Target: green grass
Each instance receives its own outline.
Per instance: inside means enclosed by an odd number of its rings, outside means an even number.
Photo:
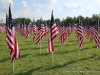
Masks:
[[[78,58],[78,54],[79,50],[78,49],[78,45],[76,41],[76,36],[74,31],[66,41],[64,46],[63,46],[61,50],[61,44],[59,38],[56,38],[54,41],[54,50],[55,50],[53,55],[54,57],[54,61],[52,65],[52,54],[48,53],[47,52],[48,38],[44,38],[43,41],[43,43],[41,45],[41,55],[40,52],[40,45],[33,44],[32,40],[32,36],[29,37],[29,43],[27,39],[22,38],[17,32],[17,38],[19,45],[20,52],[21,56],[20,58],[14,60],[15,68],[15,73],[13,73],[12,68],[12,64],[10,58],[10,53],[5,40],[5,33],[0,34],[0,75],[33,75],[100,75],[100,50],[99,48],[96,55],[96,49],[95,42],[90,43],[89,40],[89,39],[84,38],[84,42],[83,47],[81,53],[80,51],[79,60]]]

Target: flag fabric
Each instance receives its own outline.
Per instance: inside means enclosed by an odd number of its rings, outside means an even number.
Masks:
[[[20,31],[19,32],[22,37],[25,37],[25,31],[24,24],[22,22],[20,25]]]
[[[90,30],[91,29],[87,28],[85,30],[86,33],[85,34],[87,39],[90,38]]]
[[[27,25],[25,32],[25,38],[26,40],[29,36],[30,31],[30,27],[28,26]]]
[[[85,34],[87,39],[90,38],[90,28],[88,24],[88,27],[85,28]]]
[[[6,24],[6,40],[10,50],[11,61],[13,61],[15,59],[20,57],[20,54],[18,44],[16,37],[15,29],[12,22],[12,17],[10,7],[9,5],[9,14],[8,23],[6,20],[7,24],[6,22],[7,26]]]
[[[95,41],[95,29],[92,25],[90,28],[90,41],[91,43],[94,39]]]
[[[71,32],[71,28],[70,23],[67,29],[68,33],[68,38],[70,36]]]
[[[36,39],[37,32],[37,28],[36,25],[33,25],[32,30],[33,37],[33,41],[37,40]]]
[[[40,26],[38,30],[36,41],[36,44],[38,44],[42,43],[42,37],[43,37],[45,33],[45,29],[44,24],[40,24]]]
[[[42,39],[45,34],[45,26],[44,26],[42,17],[41,15],[40,23],[38,29],[37,37],[36,40],[36,44],[38,44],[42,43]]]
[[[49,37],[48,46],[48,51],[49,53],[53,53],[54,51],[53,43],[53,39],[57,37],[58,33],[58,29],[57,28],[56,23],[54,23],[53,11],[52,10],[51,21],[49,33]]]
[[[5,30],[3,26],[0,26],[0,33],[3,33]]]
[[[95,29],[95,40],[97,48],[100,48],[100,37],[98,31],[98,26],[96,26]]]
[[[81,51],[83,43],[83,29],[81,23],[79,23],[76,29],[77,41],[79,45],[79,50]]]
[[[9,22],[8,19],[9,21],[8,17],[9,18],[7,14],[6,15],[6,28],[5,26],[6,32],[6,41],[9,49],[10,48],[9,44],[10,45],[8,41],[8,26]]]
[[[48,28],[49,27],[45,26],[45,31],[43,37],[44,35],[44,39],[48,33]]]
[[[59,32],[60,36],[60,40],[62,44],[63,46],[65,41],[66,40],[67,36],[66,28],[64,26],[64,19],[62,22],[62,27],[61,27]]]
[[[32,28],[32,29],[33,41],[36,41],[37,29],[36,23],[34,18],[33,17]]]

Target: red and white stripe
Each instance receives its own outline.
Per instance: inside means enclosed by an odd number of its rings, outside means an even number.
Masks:
[[[45,28],[43,24],[41,24],[41,26],[40,30],[38,30],[36,41],[36,44],[38,44],[42,43],[42,37],[44,36],[45,32]]]
[[[62,44],[63,46],[64,44],[64,43],[67,37],[66,28],[64,27],[62,27],[59,32],[60,34],[60,40]]]
[[[36,40],[37,30],[37,29],[36,25],[33,25],[32,30],[33,37],[33,41]]]
[[[15,59],[20,57],[20,54],[18,45],[16,37],[15,28],[13,26],[12,29],[8,27],[6,29],[6,39],[8,46],[10,50],[11,61],[13,61]]]
[[[95,40],[97,48],[100,48],[100,37],[98,32],[95,28]]]
[[[79,50],[83,49],[82,48],[83,42],[83,30],[82,26],[78,26],[76,29],[77,41],[79,45]]]
[[[95,40],[95,28],[94,27],[90,27],[90,41],[93,42],[91,41]]]
[[[49,33],[49,38],[48,47],[48,51],[49,53],[53,53],[54,51],[53,43],[53,39],[57,37],[58,35],[58,30],[56,24],[55,24],[50,28]]]
[[[90,38],[90,29],[88,28],[86,28],[85,33],[87,39]]]

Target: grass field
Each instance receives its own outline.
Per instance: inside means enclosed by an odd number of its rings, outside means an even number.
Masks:
[[[26,39],[22,38],[17,32],[17,38],[19,45],[19,46],[21,57],[17,59],[15,59],[15,73],[13,73],[12,68],[12,64],[10,58],[10,52],[7,46],[5,39],[5,33],[0,34],[0,75],[33,75],[100,75],[100,49],[97,49],[97,53],[96,54],[96,49],[95,42],[90,43],[89,40],[89,39],[84,38],[84,42],[83,47],[81,53],[80,51],[79,60],[78,58],[78,54],[79,50],[78,49],[78,45],[76,41],[76,36],[74,31],[66,41],[65,44],[66,45],[61,48],[61,44],[59,38],[56,38],[54,41],[54,48],[55,50],[53,55],[54,57],[54,61],[52,65],[52,54],[47,53],[47,47],[48,39],[47,38],[43,39],[43,43],[41,45],[41,55],[40,52],[40,45],[33,44],[32,40],[32,36],[29,37],[29,39]]]

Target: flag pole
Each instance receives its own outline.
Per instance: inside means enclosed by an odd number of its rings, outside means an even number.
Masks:
[[[27,37],[28,45],[29,43],[29,37]]]
[[[80,53],[80,49],[78,52],[78,61],[79,59]]]
[[[40,43],[40,55],[41,53],[41,41]]]
[[[62,44],[61,46],[61,52],[62,50]]]
[[[40,41],[40,54],[41,54],[41,41]],[[40,38],[41,38],[41,35],[40,35]],[[42,40],[42,39],[41,39]]]
[[[97,51],[97,49],[99,48],[96,48],[96,56],[97,54],[98,49]]]
[[[52,51],[52,67],[54,64],[54,55]]]
[[[14,59],[13,62],[13,73],[15,73],[14,66]]]
[[[33,42],[33,49],[34,47],[34,40]]]

